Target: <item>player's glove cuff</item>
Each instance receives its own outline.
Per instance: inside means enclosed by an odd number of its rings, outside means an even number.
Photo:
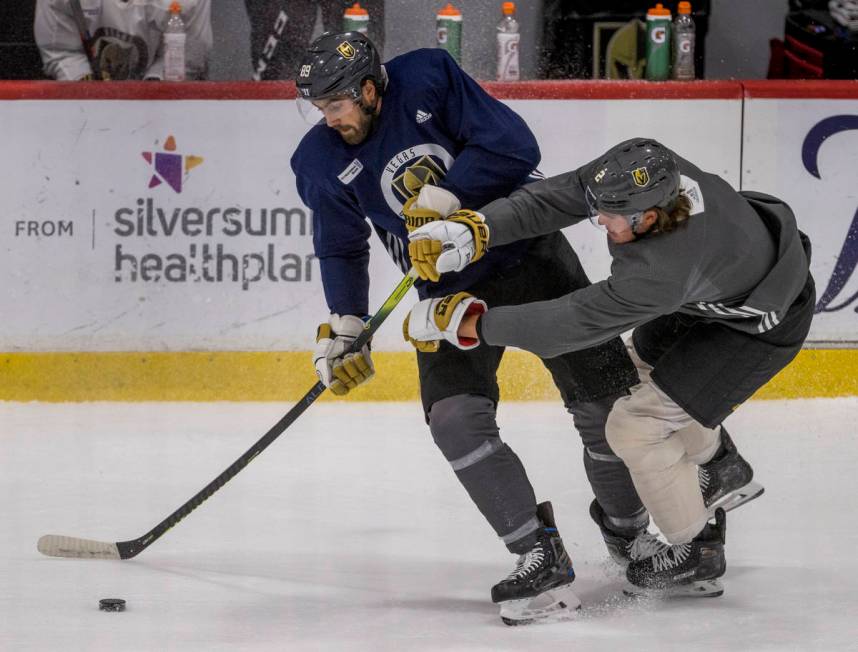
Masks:
[[[314,364],[319,380],[336,395],[343,395],[373,377],[374,371],[369,344],[364,345],[359,351],[349,352],[354,342],[364,330],[364,321],[356,316],[331,314],[329,321],[319,325],[316,338],[317,342],[314,358]]]
[[[413,196],[406,201],[402,209],[402,214],[405,221],[406,228],[409,233],[426,224],[443,219],[443,215],[436,210],[428,208],[421,208],[416,206],[418,200],[418,196]]]
[[[446,340],[461,350],[469,350],[479,346],[480,342],[476,339],[460,337],[457,332],[462,320],[467,315],[484,313],[487,309],[487,304],[464,291],[441,298],[427,299],[419,302],[413,307],[403,323],[403,337],[418,350],[424,352],[433,352],[438,350],[441,340]]]
[[[461,265],[461,268],[482,258],[488,250],[490,235],[489,228],[485,221],[484,216],[478,212],[466,209],[462,209],[451,214],[447,217],[447,221],[465,225],[470,229],[473,240],[473,249],[470,253],[470,258]]]

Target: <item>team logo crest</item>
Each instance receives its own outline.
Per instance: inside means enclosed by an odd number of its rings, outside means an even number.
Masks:
[[[344,41],[336,48],[337,52],[341,54],[343,58],[350,60],[354,58],[356,53],[354,47],[348,42]]]
[[[404,171],[393,179],[392,184],[394,188],[403,199],[407,199],[418,194],[423,185],[438,185],[445,175],[445,170],[428,155],[423,155],[414,162],[406,167]]]
[[[400,214],[404,203],[410,198],[419,194],[421,188],[426,184],[439,185],[456,159],[438,143],[423,143],[410,146],[392,155],[385,166],[379,180],[380,188],[387,205],[394,214]]]
[[[632,173],[633,180],[635,184],[640,187],[644,187],[647,186],[650,180],[648,172],[645,167],[640,167],[633,170]]]

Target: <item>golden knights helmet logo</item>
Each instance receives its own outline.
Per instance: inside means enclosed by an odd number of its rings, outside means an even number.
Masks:
[[[635,184],[640,187],[644,187],[648,185],[650,178],[646,167],[640,167],[633,170],[632,173],[633,180]]]
[[[350,60],[354,58],[356,53],[355,49],[351,44],[346,41],[344,41],[336,48],[337,52],[345,59]]]

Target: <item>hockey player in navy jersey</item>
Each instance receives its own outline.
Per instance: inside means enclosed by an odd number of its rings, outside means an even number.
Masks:
[[[368,346],[358,353],[343,355],[360,332],[369,309],[369,242],[373,229],[403,273],[410,269],[407,231],[427,222],[444,218],[461,207],[478,207],[530,181],[541,156],[531,130],[515,112],[491,97],[442,50],[419,50],[399,56],[382,66],[373,44],[359,33],[323,34],[308,49],[296,79],[300,109],[319,118],[293,154],[292,164],[301,198],[313,212],[315,253],[319,260],[330,317],[318,328],[314,363],[320,379],[336,394],[344,394],[372,377],[374,370]],[[435,353],[417,352],[422,404],[432,436],[464,488],[509,550],[520,557],[514,571],[492,589],[492,599],[501,605],[501,615],[509,624],[573,613],[579,602],[569,587],[575,574],[555,525],[550,503],[538,503],[521,461],[501,439],[495,417],[499,394],[496,373],[504,348],[484,346],[467,352],[445,343]],[[590,509],[615,560],[628,564],[636,539],[645,532],[649,521],[622,461],[613,454],[604,437],[605,420],[615,400],[639,379],[619,337],[597,346],[544,360],[584,442],[584,466],[596,497]],[[420,297],[442,296],[466,289],[487,299],[492,306],[556,298],[590,283],[564,235],[556,233],[493,248],[477,263],[435,282],[417,282]]]

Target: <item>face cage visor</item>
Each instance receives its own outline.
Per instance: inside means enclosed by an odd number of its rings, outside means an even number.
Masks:
[[[332,97],[312,100],[301,97],[298,98],[296,103],[298,111],[302,118],[307,124],[314,125],[327,120],[335,120],[341,117],[350,111],[352,106],[358,103],[359,100],[350,93]]]
[[[597,206],[597,199],[588,185],[585,190],[585,197],[588,208],[589,216],[589,220],[591,224],[601,231],[607,232],[607,227],[599,222],[600,211]],[[628,222],[633,232],[636,232],[637,228],[642,220],[644,212],[640,211],[627,215],[622,215]],[[614,215],[607,213],[605,214]]]

